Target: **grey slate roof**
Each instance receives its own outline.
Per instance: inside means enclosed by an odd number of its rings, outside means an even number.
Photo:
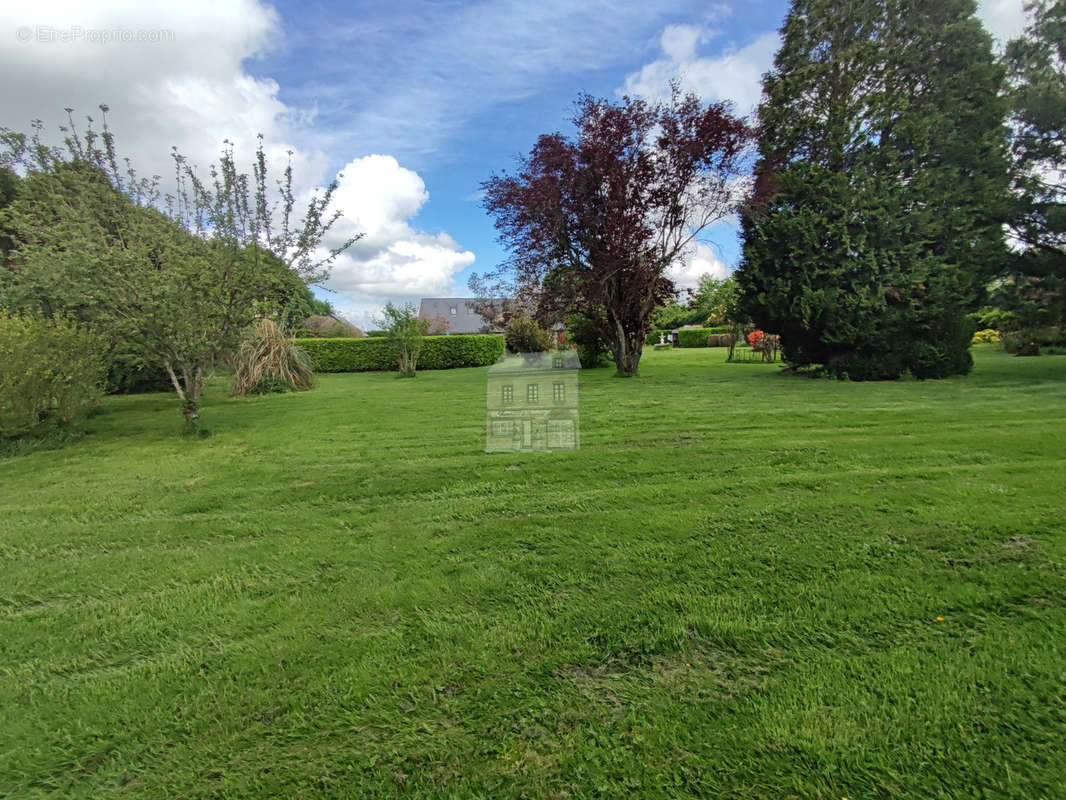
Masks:
[[[419,314],[420,319],[431,319],[438,316],[449,322],[448,333],[457,334],[469,334],[480,333],[482,328],[486,324],[484,319],[474,311],[475,298],[423,298],[420,303]],[[454,307],[455,314],[450,313]]]

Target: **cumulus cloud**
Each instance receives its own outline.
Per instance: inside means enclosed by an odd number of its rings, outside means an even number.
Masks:
[[[4,74],[1,126],[26,131],[33,119],[41,119],[55,136],[65,120],[64,107],[73,107],[79,126],[87,113],[99,120],[98,104],[110,105],[109,122],[116,135],[120,155],[128,155],[141,176],[161,175],[166,187],[173,177],[172,146],[176,146],[205,178],[208,165],[217,161],[224,140],[232,141],[239,167],[250,171],[258,132],[263,134],[272,173],[279,176],[291,150],[297,195],[305,198],[326,177],[329,156],[310,144],[315,108],[292,108],[280,99],[278,82],[251,74],[250,63],[282,42],[277,12],[257,0],[189,0],[180,4],[153,5],[133,0],[115,0],[106,4],[57,2],[0,5],[0,74]],[[413,299],[423,294],[451,294],[452,275],[474,262],[474,254],[462,250],[446,233],[424,234],[411,225],[429,195],[421,178],[389,156],[375,155],[349,161],[335,199],[346,216],[327,244],[335,245],[357,232],[366,235],[336,264],[330,286],[340,292],[331,299],[365,325],[368,309],[379,309],[386,299]]]
[[[697,287],[701,277],[707,274],[719,279],[728,277],[732,271],[719,256],[714,247],[708,243],[695,241],[689,249],[684,258],[674,263],[666,272],[666,276],[675,282],[679,289],[693,289]]]
[[[729,46],[712,55],[701,55],[700,48],[715,38],[715,32],[707,27],[691,25],[670,25],[664,29],[660,38],[661,57],[626,77],[622,93],[652,98],[667,97],[671,80],[679,80],[683,91],[691,91],[710,101],[729,100],[735,102],[738,113],[749,113],[760,99],[762,74],[769,69],[780,42],[778,33],[771,31],[761,34],[743,47]]]
[[[192,163],[204,167],[217,160],[224,139],[233,142],[238,158],[251,165],[257,132],[264,134],[273,167],[281,167],[289,149],[295,150],[295,171],[309,181],[317,180],[325,166],[325,156],[295,147],[293,121],[303,115],[291,112],[278,97],[279,87],[272,79],[253,77],[243,63],[275,47],[281,36],[278,17],[271,8],[253,0],[220,3],[209,0],[191,0],[182,4],[154,5],[127,0],[103,4],[64,2],[2,5],[0,13],[0,71],[5,77],[2,93],[5,126],[25,130],[32,119],[41,119],[52,132],[65,121],[64,107],[73,108],[79,126],[87,114],[99,119],[99,103],[110,105],[109,119],[122,154],[130,156],[141,175],[173,176],[170,148],[175,145]]]
[[[447,296],[451,294],[455,275],[474,263],[474,254],[461,248],[447,233],[430,234],[417,231],[410,223],[430,196],[418,173],[401,166],[393,156],[371,155],[355,159],[344,167],[335,196],[337,208],[344,214],[327,244],[336,245],[355,234],[364,233],[363,237],[336,261],[327,286],[341,294],[332,300],[338,308],[356,324],[368,325],[373,314],[389,300],[396,302],[415,301],[422,296]]]

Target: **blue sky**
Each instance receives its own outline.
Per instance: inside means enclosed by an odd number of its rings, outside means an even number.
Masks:
[[[464,294],[468,273],[492,268],[505,256],[477,197],[479,184],[494,172],[512,167],[517,154],[527,152],[540,133],[568,128],[573,102],[581,91],[614,98],[642,68],[664,58],[662,38],[669,26],[682,26],[697,34],[694,56],[711,59],[739,51],[778,27],[787,7],[782,0],[751,0],[740,15],[724,4],[684,1],[640,4],[548,2],[539,5],[522,2],[359,4],[278,4],[286,43],[249,66],[254,74],[274,77],[281,84],[280,98],[289,106],[316,109],[315,124],[339,170],[348,154],[381,153],[394,156],[402,166],[418,171],[430,195],[414,222],[419,230],[432,234],[445,232],[477,259],[454,275],[453,291]],[[736,236],[730,227],[714,231],[724,264],[732,265],[736,256]],[[756,68],[761,71],[772,51],[764,48]],[[714,87],[724,97],[729,86]],[[300,24],[313,17],[314,27]]]
[[[130,0],[90,4],[56,1],[0,9],[0,69],[8,78],[0,89],[1,126],[23,128],[34,117],[56,126],[66,105],[85,113],[106,101],[121,146],[145,172],[167,174],[168,149],[174,144],[203,166],[212,160],[225,137],[249,155],[257,132],[264,133],[275,166],[292,149],[298,178],[307,190],[345,172],[337,198],[348,219],[338,235],[360,231],[368,235],[335,267],[330,300],[359,325],[388,300],[403,301],[431,295],[464,294],[469,272],[491,270],[504,256],[477,197],[478,185],[496,171],[509,169],[541,133],[568,129],[572,104],[581,91],[613,99],[623,92],[654,97],[675,77],[709,100],[731,99],[746,113],[758,99],[758,76],[770,65],[787,0],[607,2],[603,0],[524,0],[264,3],[259,0],[191,0],[161,9]],[[723,274],[735,265],[739,244],[728,224],[710,232],[715,247],[702,246],[673,272],[680,285],[693,284],[701,272]],[[1022,24],[1021,0],[982,0],[980,14],[1000,38],[1015,34]],[[126,31],[122,36],[88,36],[93,31]],[[48,29],[67,33],[57,40]]]

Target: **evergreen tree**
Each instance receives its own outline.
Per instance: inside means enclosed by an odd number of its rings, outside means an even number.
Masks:
[[[996,303],[1014,313],[1023,326],[1066,325],[1066,151],[1066,0],[1042,0],[1026,5],[1032,18],[1024,36],[1010,42],[1005,53],[1010,88],[1011,120],[1014,130],[1014,181],[1017,203],[1010,230],[1021,245],[1010,265],[1009,274],[997,291]]]
[[[970,370],[968,312],[975,307],[989,278],[1002,267],[1005,256],[1001,227],[1006,215],[1007,165],[1001,69],[994,60],[990,39],[974,15],[973,0],[794,0],[782,30],[783,44],[764,82],[764,100],[759,110],[760,149],[754,193],[742,216],[744,255],[738,275],[743,309],[762,328],[780,333],[786,359],[796,365],[824,364],[829,372],[857,379],[891,379],[908,369],[918,377],[940,377]]]

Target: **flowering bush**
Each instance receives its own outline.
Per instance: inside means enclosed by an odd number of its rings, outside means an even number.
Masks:
[[[974,333],[972,340],[972,344],[987,343],[998,343],[1000,340],[999,332],[994,329],[983,329]]]
[[[757,329],[748,334],[747,339],[750,346],[753,350],[759,350],[764,337],[764,333],[761,329]]]

